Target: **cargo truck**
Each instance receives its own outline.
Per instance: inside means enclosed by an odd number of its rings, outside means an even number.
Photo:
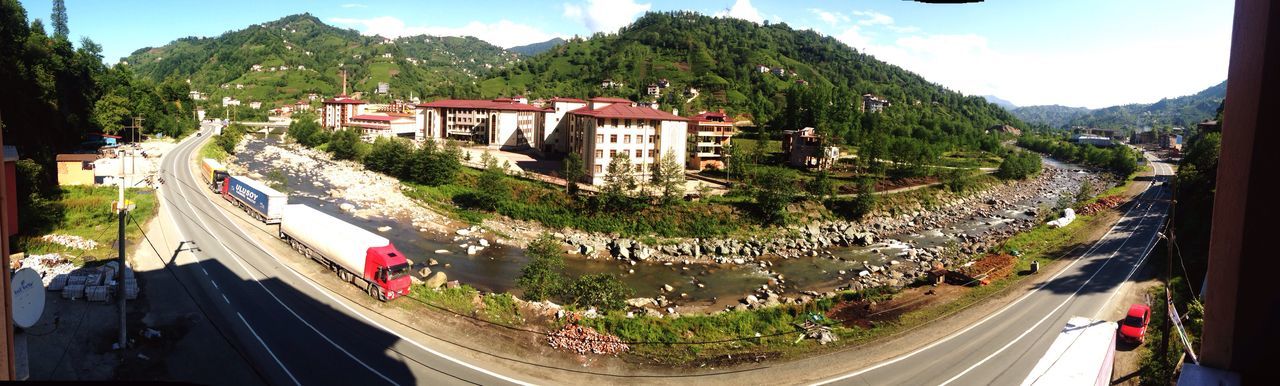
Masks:
[[[236,206],[244,210],[256,219],[267,224],[279,223],[285,206],[287,202],[287,196],[261,182],[242,176],[231,176],[225,180],[222,189],[222,196]]]
[[[407,294],[410,286],[409,266],[406,257],[387,239],[359,227],[323,213],[306,205],[292,204],[285,205],[280,223],[280,237],[296,250],[336,272],[341,280],[351,282],[364,290],[374,298],[387,301]]]
[[[216,193],[222,192],[222,185],[228,176],[226,169],[219,161],[208,158],[204,158],[201,163],[201,174],[203,179],[208,183],[211,190]]]
[[[1071,318],[1061,331],[1058,336],[1021,385],[1111,385],[1115,353],[1117,323],[1076,316]]]

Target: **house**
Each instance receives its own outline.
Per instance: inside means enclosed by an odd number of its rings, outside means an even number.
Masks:
[[[771,71],[769,67],[759,64],[756,67],[756,71],[759,73],[767,73]]]
[[[316,93],[308,93],[307,95],[307,99],[310,101],[314,101],[318,99],[319,99],[319,95]]]
[[[206,112],[203,107],[197,107],[196,112],[198,122],[199,121],[204,121],[206,116]]]
[[[1110,147],[1116,145],[1110,137],[1091,134],[1084,134],[1082,133],[1073,135],[1069,140],[1071,142],[1092,145],[1100,147]]]
[[[389,91],[389,83],[385,82],[379,82],[377,85],[376,93],[379,94],[387,94]]]
[[[369,140],[379,137],[400,137],[417,140],[421,132],[417,128],[415,115],[409,114],[363,114],[351,117],[348,122],[347,127],[360,129],[364,137]]]
[[[394,56],[390,53],[385,53],[380,56],[383,58],[391,58]]]
[[[612,79],[606,79],[601,82],[601,87],[606,89],[617,88],[621,87],[624,85],[622,83],[613,81]]]
[[[592,98],[587,106],[568,112],[565,118],[568,122],[568,139],[570,152],[577,154],[582,160],[585,167],[583,181],[595,185],[602,185],[610,162],[617,157],[627,157],[633,168],[631,172],[638,180],[645,181],[650,178],[653,169],[663,155],[673,156],[678,164],[685,164],[686,142],[689,119],[645,106],[640,106],[626,99],[612,98]]]
[[[655,83],[656,84],[649,84],[646,89],[646,91],[647,95],[654,96],[659,96],[661,88]]]
[[[91,186],[95,184],[95,162],[101,157],[97,154],[58,154],[55,158],[56,163],[58,184],[61,186],[80,185],[86,185]]]
[[[313,108],[308,100],[303,99],[295,102],[294,107],[294,111],[309,111]]]
[[[262,103],[258,101],[254,101],[249,103],[249,107],[252,109],[260,109]]]
[[[363,114],[365,102],[361,100],[340,95],[336,97],[322,101],[321,121],[321,125],[332,130],[337,130],[347,126],[350,117]]]
[[[772,70],[773,74],[780,77],[787,75],[788,70],[784,68],[777,68]]]
[[[1015,136],[1021,136],[1021,130],[1015,127],[1005,124],[1000,125],[995,125],[990,128],[986,131],[991,132],[1011,134]]]
[[[1171,149],[1180,151],[1182,148],[1183,139],[1182,135],[1178,134],[1164,134],[1160,139],[1159,145],[1164,149]]]
[[[251,71],[259,72],[262,71],[263,67],[261,64],[255,64],[251,66]]]
[[[190,99],[195,101],[206,100],[207,96],[198,91],[192,89],[189,93],[189,97]]]
[[[223,107],[232,106],[237,106],[241,105],[241,101],[231,97],[223,97],[221,102]]]
[[[298,65],[297,68],[297,70],[305,70],[305,66],[301,65]]]
[[[539,135],[543,121],[543,109],[532,105],[517,102],[510,98],[500,98],[492,100],[466,100],[456,99],[440,100],[416,105],[418,126],[425,138],[439,139],[448,138],[466,141],[494,148],[510,150],[538,148],[541,142]]]
[[[235,88],[238,90],[240,90],[244,88],[245,87],[241,84],[235,84]]]
[[[794,81],[796,82],[795,83],[800,85],[807,86],[809,85],[809,82],[806,80],[802,79],[798,79]]]
[[[817,134],[815,129],[810,127],[798,130],[784,130],[782,141],[782,149],[790,166],[822,170],[829,168],[840,155],[839,148],[835,146],[825,146],[824,138]]]
[[[688,130],[688,136],[694,138],[693,143],[695,147],[688,150],[688,156],[687,169],[700,171],[708,167],[724,170],[726,166],[724,148],[730,145],[730,141],[735,132],[735,122],[727,117],[724,110],[717,112],[703,112],[691,118]]]
[[[891,103],[886,99],[869,93],[863,95],[862,111],[866,112],[875,113],[882,112],[884,108],[891,106]]]
[[[657,82],[657,86],[660,88],[664,89],[670,86],[670,83],[668,79],[664,78],[662,78]]]
[[[1197,129],[1202,132],[1221,132],[1221,127],[1219,121],[1215,120],[1206,120],[1197,124]]]

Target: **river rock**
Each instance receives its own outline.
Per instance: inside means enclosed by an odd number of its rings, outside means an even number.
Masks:
[[[355,210],[355,206],[353,204],[349,203],[342,203],[339,207],[341,210],[349,212],[353,212]]]
[[[391,228],[390,226],[382,226],[377,228],[377,230],[380,232],[386,232],[392,229]]]
[[[448,282],[448,276],[443,272],[434,272],[429,276],[425,279],[424,284],[428,288],[433,289],[437,289],[444,285]]]
[[[427,262],[427,265],[430,266],[435,266],[439,264],[439,263],[436,259],[432,258],[429,258]]]
[[[483,247],[489,247],[490,245],[489,241],[486,239],[482,239],[478,240],[479,245]]]

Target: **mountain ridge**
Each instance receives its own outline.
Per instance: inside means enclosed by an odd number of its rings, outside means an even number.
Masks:
[[[1225,98],[1227,80],[1193,94],[1163,99],[1152,103],[1136,103],[1093,109],[1055,105],[1024,106],[1016,108],[1010,111],[1025,122],[1043,124],[1053,128],[1064,128],[1072,126],[1084,126],[1106,128],[1133,129],[1148,126],[1189,126],[1214,116],[1218,107]]]

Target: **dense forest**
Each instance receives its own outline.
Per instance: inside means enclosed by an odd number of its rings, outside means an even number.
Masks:
[[[1054,105],[1017,107],[1011,111],[1015,116],[1029,123],[1044,124],[1053,128],[1068,128],[1074,126],[1125,129],[1133,129],[1147,126],[1154,127],[1189,127],[1203,120],[1214,117],[1217,108],[1226,96],[1226,81],[1223,82],[1192,95],[1173,98],[1166,98],[1152,104],[1131,104],[1095,109]]]
[[[978,96],[966,96],[928,81],[918,75],[855,50],[833,38],[807,30],[795,30],[785,24],[758,24],[733,18],[716,18],[689,12],[648,13],[615,34],[596,34],[588,39],[574,38],[550,51],[497,71],[481,84],[484,96],[523,94],[533,97],[569,96],[584,97],[603,95],[658,102],[665,110],[676,109],[687,115],[698,111],[725,108],[732,114],[750,113],[756,122],[772,133],[811,125],[845,143],[859,143],[878,132],[893,138],[912,138],[940,148],[975,147],[984,140],[985,128],[997,124],[1023,125],[1015,116]],[[868,93],[887,98],[893,105],[872,119],[859,112],[862,94]],[[656,98],[647,94],[647,86],[665,79],[670,83]],[[618,84],[610,88],[602,83],[608,79]]]
[[[190,80],[193,89],[209,94],[214,101],[228,95],[246,102],[259,101],[269,106],[294,102],[309,93],[331,96],[341,91],[341,70],[347,70],[349,93],[360,92],[373,97],[379,82],[389,83],[391,95],[381,98],[442,95],[477,95],[476,79],[490,69],[504,66],[516,60],[517,55],[473,37],[437,37],[423,35],[390,39],[378,36],[364,36],[354,30],[337,28],[325,24],[310,14],[299,14],[206,38],[192,37],[182,38],[161,47],[140,48],[122,61],[136,65],[138,74],[155,81],[173,78]],[[261,71],[252,70],[253,65],[261,65]]]
[[[101,46],[86,38],[77,46],[69,41],[65,14],[53,16],[53,34],[47,32],[43,21],[37,17],[28,24],[26,10],[15,0],[0,0],[0,64],[0,118],[4,125],[5,144],[17,146],[23,158],[33,159],[46,166],[52,166],[55,153],[77,151],[89,132],[119,133],[133,123],[132,117],[142,117],[143,134],[179,135],[195,126],[193,108],[188,99],[188,86],[172,79],[159,82],[138,78],[129,65],[106,66],[102,63]]]

